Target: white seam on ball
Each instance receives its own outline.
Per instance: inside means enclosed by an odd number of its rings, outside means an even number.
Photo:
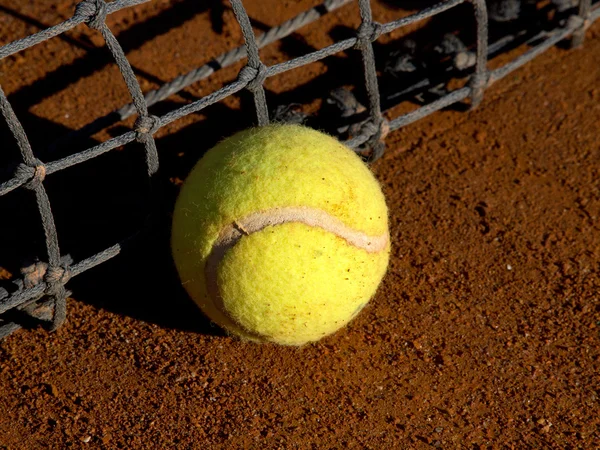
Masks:
[[[344,239],[351,245],[371,253],[377,253],[385,249],[388,242],[388,233],[378,236],[371,236],[351,228],[335,217],[322,210],[308,207],[281,207],[253,213],[228,225],[222,230],[213,247],[227,244],[232,241],[237,242],[244,234],[248,235],[260,231],[266,227],[288,223],[302,223],[313,227],[317,227],[334,234]]]

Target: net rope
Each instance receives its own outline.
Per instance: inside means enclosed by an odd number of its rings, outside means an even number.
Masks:
[[[580,0],[576,9],[562,27],[542,32],[530,40],[536,43],[528,50],[503,66],[493,70],[487,70],[488,56],[496,50],[488,44],[488,16],[485,0],[448,0],[394,21],[382,24],[373,20],[370,0],[358,0],[361,22],[355,36],[335,43],[325,48],[270,66],[264,65],[259,53],[260,49],[287,36],[324,15],[354,0],[328,0],[256,37],[242,0],[229,0],[243,34],[245,45],[234,49],[144,95],[132,68],[119,42],[106,24],[107,16],[122,9],[145,3],[151,0],[118,0],[108,3],[103,0],[84,0],[77,5],[73,16],[66,21],[0,47],[0,60],[66,32],[83,23],[100,33],[124,80],[131,98],[131,103],[67,135],[49,147],[56,147],[77,136],[89,136],[116,122],[136,114],[137,118],[131,130],[85,150],[54,161],[40,161],[34,154],[27,135],[0,85],[0,111],[18,147],[21,157],[8,180],[0,183],[0,197],[16,189],[25,189],[33,191],[45,237],[46,258],[22,269],[20,278],[13,280],[15,288],[11,293],[0,287],[0,339],[21,328],[22,324],[3,318],[3,314],[15,309],[47,325],[51,331],[61,327],[67,316],[66,300],[70,293],[65,286],[70,279],[120,254],[131,237],[79,262],[72,262],[69,257],[61,255],[54,218],[44,182],[45,178],[64,169],[77,165],[135,141],[144,146],[146,172],[149,180],[158,172],[159,158],[154,135],[159,129],[185,116],[199,111],[245,89],[252,92],[258,125],[267,125],[270,120],[264,85],[266,79],[344,51],[354,49],[360,51],[367,99],[367,119],[360,126],[359,132],[345,143],[353,149],[366,146],[371,149],[369,160],[377,160],[385,151],[384,138],[391,131],[403,127],[450,105],[469,99],[473,108],[482,101],[485,89],[561,41],[571,37],[571,46],[580,46],[583,42],[585,30],[600,17],[600,9],[589,0]],[[378,38],[395,30],[441,13],[464,3],[471,4],[476,28],[475,67],[468,84],[408,113],[389,120],[383,115],[373,44]],[[148,108],[215,72],[245,58],[247,62],[233,82],[204,97],[159,116],[149,114]]]

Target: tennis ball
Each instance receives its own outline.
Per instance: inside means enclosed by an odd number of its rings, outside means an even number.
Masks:
[[[189,174],[176,201],[172,226],[172,253],[183,286],[208,317],[231,333],[250,340],[290,345],[300,345],[317,340],[336,331],[353,319],[374,294],[386,271],[390,246],[387,208],[380,186],[370,171],[357,155],[334,138],[312,129],[296,125],[271,125],[240,132],[220,143],[206,153]]]

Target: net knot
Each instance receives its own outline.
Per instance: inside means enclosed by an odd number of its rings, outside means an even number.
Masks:
[[[238,80],[242,81],[246,83],[246,88],[253,92],[262,87],[267,77],[268,69],[263,63],[259,63],[258,67],[252,67],[247,65],[243,67],[238,76]]]
[[[382,156],[385,150],[385,139],[390,131],[389,121],[382,117],[376,122],[368,121],[361,127],[361,133],[370,137],[367,141],[368,145],[371,149],[371,153],[367,159],[371,162],[377,160]]]
[[[470,86],[472,90],[472,92],[482,92],[487,86],[488,88],[489,78],[489,73],[485,73],[481,75],[474,74],[471,79],[470,82]]]
[[[45,178],[47,169],[45,165],[40,161],[36,159],[34,162],[34,165],[29,165],[22,163],[17,166],[15,173],[16,178],[23,182],[23,186],[28,189],[35,189],[39,185],[40,185]]]
[[[61,286],[67,283],[71,277],[71,272],[68,266],[64,265],[65,266],[58,266],[48,267],[44,279],[44,281],[51,286],[57,285],[57,284]]]
[[[87,23],[88,26],[93,29],[100,29],[105,23],[107,12],[106,4],[104,0],[84,0],[76,5],[75,15],[78,16],[83,17]]]
[[[362,134],[371,138],[375,135],[376,135],[379,130],[379,129],[378,125],[370,121],[367,121],[362,125],[360,130],[361,134]]]
[[[72,276],[71,271],[67,264],[49,267],[47,263],[41,261],[37,261],[21,269],[21,273],[23,277],[23,284],[24,288],[29,289],[34,287],[42,282],[47,283],[48,287],[45,293],[52,294],[66,284]]]
[[[586,25],[586,21],[581,17],[577,15],[571,15],[567,20],[566,27],[569,29],[573,30],[577,30],[582,28]]]
[[[136,121],[134,125],[134,129],[136,132],[136,140],[139,142],[144,142],[148,137],[152,135],[160,128],[161,122],[159,117],[153,115],[149,115],[144,117],[139,117]]]
[[[357,31],[357,42],[355,46],[360,49],[364,48],[368,44],[378,39],[381,35],[383,30],[381,24],[374,22],[362,22]]]

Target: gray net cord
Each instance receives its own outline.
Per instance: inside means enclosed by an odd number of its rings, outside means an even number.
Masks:
[[[207,78],[212,74],[221,69],[232,65],[247,56],[246,47],[240,46],[221,55],[204,65],[176,78],[170,82],[166,83],[159,88],[145,93],[146,105],[151,106],[188,87],[196,82]],[[256,37],[257,46],[261,48],[285,38],[302,27],[315,21],[323,15],[333,11],[353,0],[327,0],[323,4],[304,12]],[[80,136],[90,136],[103,129],[134,114],[136,110],[134,104],[128,104],[104,116],[99,118],[79,129],[69,133],[49,146],[50,151]]]
[[[0,87],[0,109],[17,143],[22,159],[9,180],[0,184],[0,197],[19,187],[34,191],[45,235],[47,262],[39,262],[22,270],[22,278],[15,280],[16,291],[12,295],[0,288],[0,314],[16,308],[36,318],[49,317],[50,329],[57,329],[66,319],[66,299],[69,294],[65,287],[66,282],[71,278],[114,257],[121,252],[124,241],[73,265],[66,257],[61,258],[53,215],[43,182],[46,176],[88,160],[134,141],[140,142],[145,148],[147,173],[150,178],[158,171],[158,156],[153,135],[160,128],[182,117],[200,110],[246,88],[253,92],[258,122],[261,126],[269,122],[268,109],[263,87],[266,78],[314,62],[342,51],[355,48],[361,52],[367,93],[369,118],[363,126],[359,135],[346,142],[353,149],[367,142],[373,149],[372,160],[382,155],[383,147],[382,140],[389,131],[397,129],[450,105],[469,98],[473,107],[481,101],[485,88],[518,68],[558,42],[572,36],[573,45],[580,45],[585,29],[600,17],[600,7],[591,8],[591,0],[581,0],[577,14],[571,16],[564,27],[545,34],[546,39],[504,66],[492,71],[487,71],[487,13],[484,0],[450,0],[433,6],[413,15],[384,24],[373,22],[369,0],[358,0],[362,22],[356,36],[333,44],[323,49],[268,67],[262,63],[258,51],[269,39],[256,38],[241,0],[231,0],[232,7],[243,32],[248,62],[234,82],[202,98],[159,117],[148,114],[148,103],[163,96],[172,94],[204,76],[199,69],[157,90],[155,99],[146,100],[120,45],[105,23],[106,16],[120,9],[143,3],[149,0],[118,0],[108,4],[103,0],[85,0],[78,4],[73,17],[58,25],[0,47],[0,59],[25,49],[65,32],[84,22],[101,33],[122,75],[131,96],[133,108],[138,116],[133,130],[78,153],[46,163],[35,158],[26,134],[4,93]],[[388,121],[382,116],[372,43],[380,36],[401,27],[440,13],[465,2],[472,3],[477,29],[477,57],[475,70],[468,85],[416,110]],[[0,328],[0,337],[4,337],[19,328],[20,324],[6,321]],[[347,1],[327,1],[324,6],[331,10]],[[229,62],[243,57],[243,53],[236,53]],[[270,40],[279,35],[274,31]]]
[[[572,48],[578,47],[582,45],[584,40],[586,28],[591,24],[589,17],[590,16],[591,6],[592,0],[580,0],[579,3],[577,16],[572,16],[580,19],[583,21],[579,26],[577,30],[575,30],[572,36],[571,45]]]

